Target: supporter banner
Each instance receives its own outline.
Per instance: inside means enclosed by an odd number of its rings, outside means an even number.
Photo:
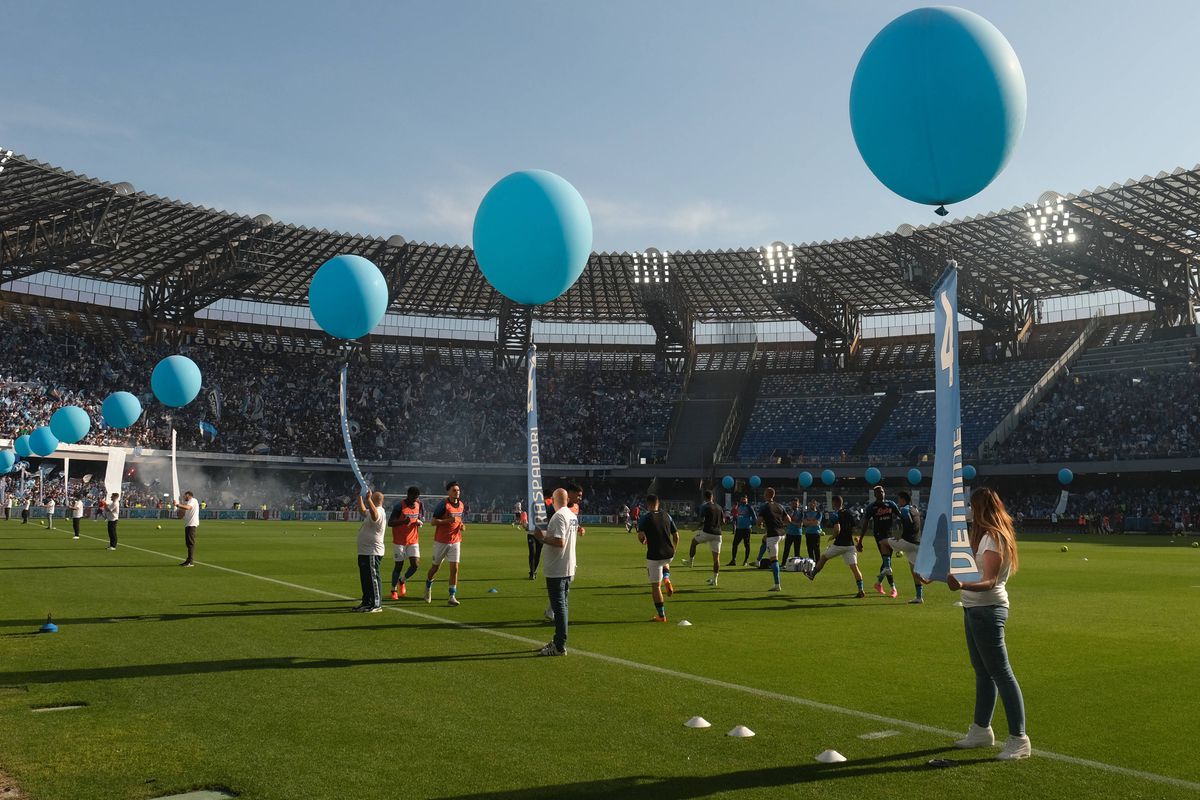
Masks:
[[[121,492],[125,463],[125,451],[120,448],[109,448],[104,483],[105,499],[107,500],[112,494]]]
[[[962,438],[958,352],[959,342],[957,299],[958,265],[951,260],[933,289],[935,317],[934,331],[936,348],[935,353],[936,454],[928,507],[916,563],[916,572],[928,579],[944,581],[950,573],[963,582],[978,580],[979,574],[974,554],[971,550],[966,519],[966,500],[962,474]]]
[[[545,498],[542,482],[537,407],[536,376],[536,346],[531,345],[527,353],[527,502],[528,531],[547,526]]]
[[[202,439],[207,439],[210,443],[215,441],[218,435],[218,430],[214,424],[204,421],[200,421],[198,424],[200,435]]]
[[[339,399],[339,408],[342,433],[347,457],[352,470],[361,488],[361,494],[365,496],[369,490],[368,486],[361,472],[353,451],[347,410],[348,376],[348,364],[344,364],[340,374]]]
[[[1061,490],[1060,497],[1056,507],[1056,512],[1060,517],[1065,514],[1067,507],[1069,496],[1069,492],[1066,490]]]

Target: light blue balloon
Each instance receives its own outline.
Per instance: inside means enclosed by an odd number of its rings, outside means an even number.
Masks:
[[[821,479],[824,485],[831,486],[836,482],[836,475],[832,469],[824,469],[821,474]]]
[[[26,434],[18,437],[14,442],[14,450],[19,460],[20,459],[31,457],[32,453],[30,447],[30,436]]]
[[[593,233],[591,217],[583,198],[571,184],[557,175],[543,170],[527,170],[510,174],[495,184],[481,201],[474,220],[473,243],[475,257],[484,276],[497,291],[520,305],[539,305],[553,301],[569,289],[582,274],[591,252]]]
[[[735,481],[733,477],[729,475],[727,475],[722,478],[722,485],[724,489],[728,490],[732,490],[735,485]]]
[[[91,421],[86,411],[78,406],[67,406],[57,410],[51,417],[50,428],[59,441],[65,444],[74,444],[86,437],[90,431]]]
[[[867,166],[883,184],[897,194],[919,204],[938,205],[962,201],[981,191],[1004,169],[1021,135],[1026,120],[1027,92],[1021,65],[1010,43],[989,21],[972,12],[953,7],[926,7],[907,12],[890,23],[869,43],[855,71],[850,94],[850,119],[855,142]]]
[[[918,485],[922,482],[923,476],[921,470],[917,468],[911,468],[907,474],[907,478],[910,484],[914,486]]]
[[[875,485],[880,483],[882,476],[881,471],[875,467],[870,467],[865,470],[864,476],[866,481],[870,484]]]
[[[811,487],[814,481],[813,475],[809,471],[804,471],[799,474],[799,483],[802,488],[807,488]]]
[[[965,465],[962,469],[962,476],[965,481],[971,481],[975,479],[977,474],[976,468],[972,465]]]
[[[354,255],[338,255],[325,262],[314,274],[309,287],[309,307],[314,319],[325,332],[337,338],[352,340],[366,335],[384,318],[389,302],[387,283],[379,269],[369,259]]]
[[[5,474],[11,470],[16,461],[16,456],[14,452],[9,450],[0,451],[0,474]]]
[[[187,405],[198,395],[202,384],[202,376],[199,367],[190,359],[181,355],[172,355],[161,360],[155,367],[151,376],[151,387],[156,398],[165,405],[176,408]]]
[[[762,481],[760,477],[756,475],[752,475],[749,479],[749,484],[751,488],[756,489],[760,487],[762,483]]]
[[[46,457],[52,454],[56,450],[59,445],[59,441],[48,426],[38,426],[29,436],[29,447],[33,454],[40,457]]]
[[[127,428],[136,423],[142,412],[140,401],[131,393],[120,391],[108,396],[102,403],[102,416],[106,425],[112,428],[119,429]]]
[[[1067,468],[1061,468],[1058,473],[1058,479],[1061,484],[1068,485],[1073,481],[1074,476],[1072,471]]]

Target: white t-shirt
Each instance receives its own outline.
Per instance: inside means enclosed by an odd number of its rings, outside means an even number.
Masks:
[[[30,510],[31,506],[31,499],[26,499],[23,503],[22,509],[26,511]]]
[[[77,499],[70,503],[71,515],[73,519],[82,519],[84,511],[83,500]]]
[[[550,540],[563,540],[563,547],[547,546],[543,549],[542,558],[543,575],[548,578],[569,578],[574,576],[576,561],[575,549],[578,529],[578,517],[568,508],[564,507],[556,512],[549,522],[545,539]]]
[[[183,520],[185,528],[190,527],[198,527],[199,521],[199,501],[193,497],[185,503],[187,507],[184,511]]]
[[[1009,575],[1009,569],[1007,564],[1002,564],[998,574],[996,584],[992,589],[984,591],[977,591],[961,590],[963,607],[997,606],[1008,607],[1009,601],[1005,585]],[[982,565],[985,552],[990,551],[1000,554],[999,549],[990,534],[983,534],[976,549],[976,559],[982,575]]]
[[[381,556],[385,555],[384,534],[387,518],[382,509],[375,509],[379,519],[372,520],[370,515],[372,510],[369,505],[357,535],[357,555],[370,555]]]
[[[53,516],[56,508],[56,503],[52,499],[46,503],[47,512],[49,516]]]
[[[114,501],[110,500],[105,507],[105,516],[106,520],[116,522],[119,518],[120,505],[119,501]]]

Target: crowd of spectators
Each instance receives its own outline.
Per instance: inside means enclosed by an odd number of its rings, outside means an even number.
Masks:
[[[1092,532],[1108,531],[1120,532],[1126,529],[1126,523],[1136,519],[1138,530],[1159,531],[1194,531],[1200,528],[1200,490],[1184,488],[1113,486],[1069,493],[1067,506],[1062,515],[1056,513],[1061,492],[1009,490],[1002,492],[1010,514],[1045,521],[1054,520],[1060,528],[1081,527],[1079,520],[1083,518],[1083,527]]]

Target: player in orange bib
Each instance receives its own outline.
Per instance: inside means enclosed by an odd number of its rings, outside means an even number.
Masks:
[[[388,524],[392,531],[394,554],[394,568],[392,574],[392,600],[406,596],[406,582],[416,571],[420,565],[419,528],[423,523],[422,519],[423,507],[419,498],[420,488],[413,486],[407,488],[406,498],[394,506],[389,517]],[[401,570],[407,558],[409,564],[408,569],[402,574]]]
[[[455,480],[446,485],[447,496],[434,510],[435,537],[433,561],[427,577],[424,599],[428,603],[432,602],[432,589],[433,581],[443,561],[449,561],[449,594],[448,605],[453,606],[459,605],[457,594],[461,540],[465,525],[467,506],[461,499],[461,488]]]

